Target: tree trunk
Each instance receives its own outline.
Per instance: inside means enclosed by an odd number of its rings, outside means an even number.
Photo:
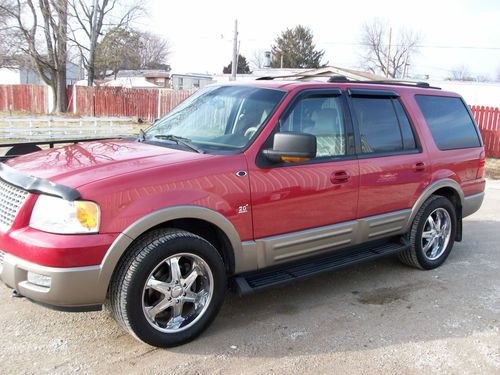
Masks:
[[[55,107],[55,111],[59,113],[63,113],[67,112],[66,88],[66,73],[65,69],[57,72],[56,86],[57,84],[56,90],[57,94],[55,95],[56,99]]]
[[[87,69],[87,84],[89,87],[93,86],[94,81],[95,77],[95,52],[91,51],[89,55],[89,57]]]
[[[63,113],[67,112],[66,99],[66,93],[67,47],[67,9],[68,5],[66,0],[58,0],[57,5],[59,23],[57,26],[57,39],[56,43],[57,47],[56,58],[56,64],[57,68],[55,77],[57,104],[55,108],[56,112]]]

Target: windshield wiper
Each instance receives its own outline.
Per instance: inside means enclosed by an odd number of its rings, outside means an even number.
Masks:
[[[190,139],[186,138],[180,137],[170,134],[164,135],[161,134],[153,136],[158,139],[163,139],[175,142],[184,146],[198,153],[203,154],[205,153],[205,151],[199,148],[192,143]]]

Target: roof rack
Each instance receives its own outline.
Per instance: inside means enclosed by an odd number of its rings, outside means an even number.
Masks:
[[[382,84],[390,85],[407,86],[414,86],[422,88],[438,89],[442,88],[430,86],[429,83],[420,81],[400,80],[375,80],[373,81],[363,81],[363,83]]]
[[[327,82],[332,83],[341,83],[341,82],[345,83],[349,82],[356,83],[370,84],[389,85],[403,86],[425,88],[432,89],[436,89],[440,90],[440,87],[436,87],[429,85],[429,83],[420,81],[400,80],[391,79],[383,80],[351,80],[346,77],[347,76],[341,75],[320,74],[316,75],[308,74],[301,75],[293,74],[294,75],[272,76],[267,76],[256,78],[256,80],[270,80],[288,78],[312,78],[329,77]]]
[[[256,78],[256,80],[271,80],[287,78],[310,78],[327,77],[331,77],[331,75],[329,74],[320,74],[316,75],[308,74],[299,75],[295,74],[289,74],[291,75],[271,76],[265,76]]]

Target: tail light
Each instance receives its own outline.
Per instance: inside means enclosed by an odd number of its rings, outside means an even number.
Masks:
[[[480,155],[479,162],[479,168],[478,168],[476,177],[477,179],[482,178],[484,177],[485,173],[485,166],[486,162],[485,151],[483,150]]]

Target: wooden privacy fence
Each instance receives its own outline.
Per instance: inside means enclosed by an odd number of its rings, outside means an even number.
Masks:
[[[0,111],[7,112],[28,112],[36,114],[46,114],[48,111],[48,90],[47,86],[39,85],[0,85]]]
[[[89,87],[75,86],[68,88],[68,107],[69,111],[79,115],[88,116],[118,116],[137,117],[145,121],[152,121],[166,114],[192,94],[192,91],[184,90],[154,89],[133,89],[117,87]]]
[[[500,108],[494,107],[477,106],[475,105],[470,107],[475,118],[481,133],[487,157],[493,157],[500,158]]]

